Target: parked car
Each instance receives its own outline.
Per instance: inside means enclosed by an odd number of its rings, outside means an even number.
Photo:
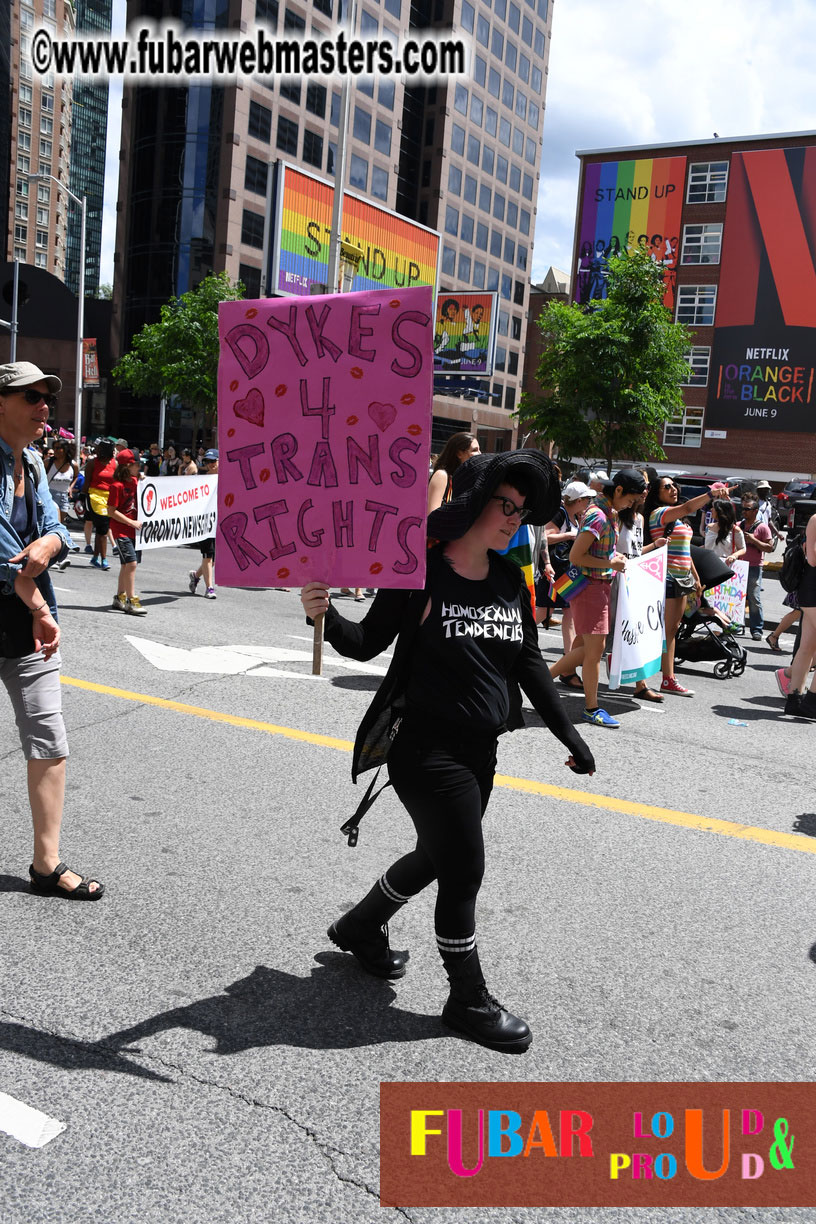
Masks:
[[[777,509],[782,522],[787,521],[790,512],[794,503],[802,499],[812,499],[816,497],[816,481],[796,479],[788,482],[782,492],[777,495]]]
[[[816,500],[809,498],[799,498],[790,505],[785,522],[787,530],[796,532],[805,530],[808,520],[816,511]]]

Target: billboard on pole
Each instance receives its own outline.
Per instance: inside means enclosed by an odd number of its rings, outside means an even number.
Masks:
[[[277,162],[274,232],[275,246],[269,282],[271,293],[295,296],[308,296],[312,293],[325,292],[328,285],[328,261],[334,191],[333,184],[283,162]],[[436,285],[441,235],[436,232],[346,190],[343,202],[342,238],[363,249],[363,257],[351,283],[351,291]]]

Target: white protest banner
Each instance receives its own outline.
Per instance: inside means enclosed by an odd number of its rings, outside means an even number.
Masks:
[[[310,581],[350,587],[422,588],[425,576],[427,484],[431,429],[433,332],[431,287],[412,287],[335,295],[275,298],[219,304],[220,354],[218,387],[220,471],[217,577],[220,586],[301,586]]]
[[[740,626],[744,624],[744,617],[749,567],[747,562],[738,559],[731,567],[735,573],[732,578],[705,592],[705,600],[711,608],[721,613],[730,621]]]
[[[659,670],[664,642],[664,624],[666,549],[661,548],[642,556],[628,559],[625,572],[617,577],[617,603],[612,650],[609,660],[609,688],[613,689],[645,679]]]
[[[136,546],[139,550],[193,543],[216,535],[218,476],[209,476],[148,478],[138,484],[138,518],[143,527],[137,532]]]

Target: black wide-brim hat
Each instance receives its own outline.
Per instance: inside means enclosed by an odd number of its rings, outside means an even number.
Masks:
[[[428,515],[428,536],[433,539],[447,541],[461,538],[475,522],[498,485],[504,482],[512,485],[515,474],[522,473],[527,477],[530,488],[525,499],[525,507],[530,511],[524,522],[541,526],[552,520],[561,502],[560,485],[553,462],[540,451],[532,448],[491,454],[477,454],[466,460],[453,474],[451,498]]]

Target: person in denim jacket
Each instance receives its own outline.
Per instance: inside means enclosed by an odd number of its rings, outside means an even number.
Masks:
[[[98,881],[71,872],[60,859],[59,840],[62,819],[68,749],[61,709],[59,635],[55,595],[47,569],[65,558],[72,542],[52,498],[41,458],[28,448],[42,437],[61,382],[55,375],[46,375],[30,361],[0,365],[0,675],[13,705],[28,770],[28,791],[34,830],[34,856],[29,871],[33,893],[97,901],[105,890]]]

